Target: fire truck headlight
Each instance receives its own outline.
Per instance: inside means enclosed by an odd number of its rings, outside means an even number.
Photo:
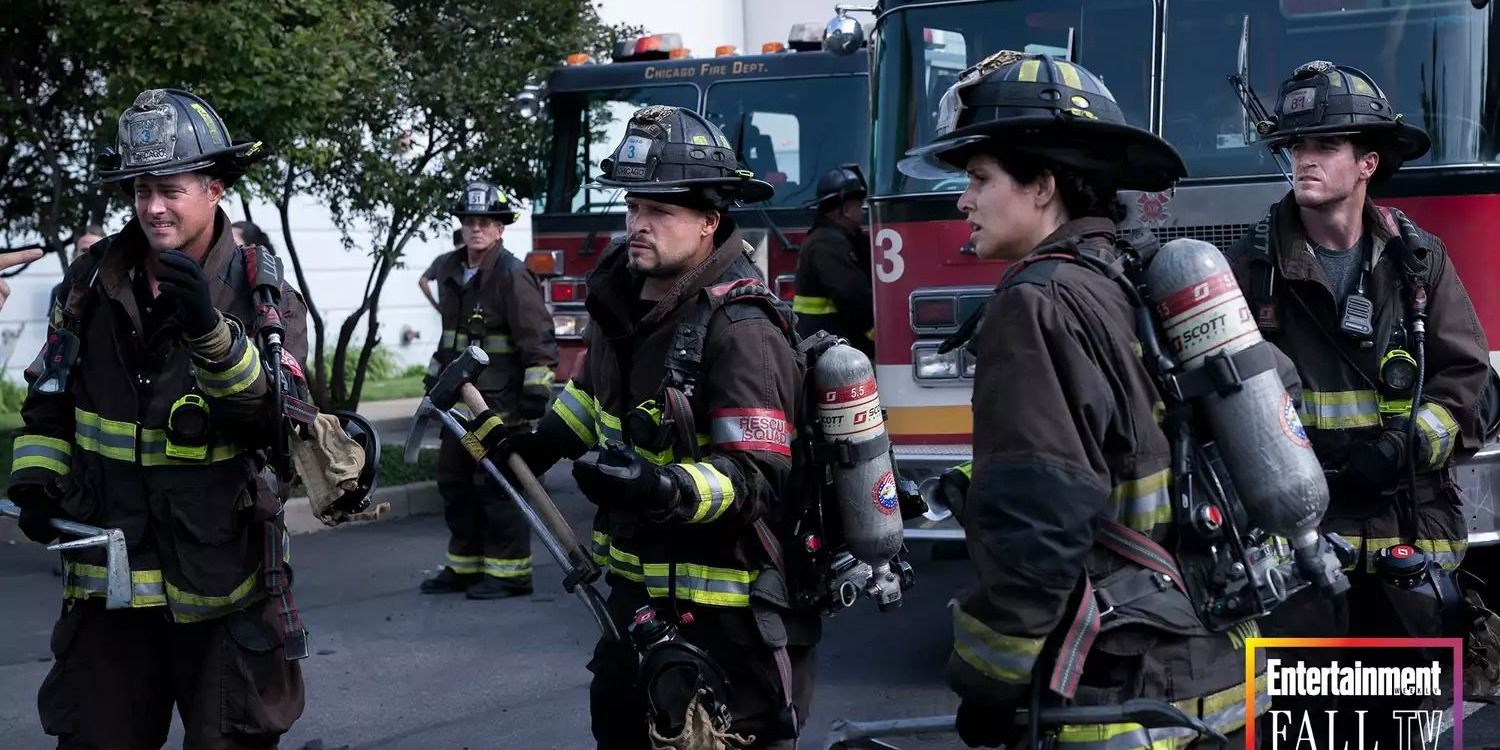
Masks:
[[[963,378],[973,379],[977,371],[977,359],[966,349],[961,349],[961,372]]]
[[[566,314],[553,314],[555,335],[559,338],[576,339],[582,338],[588,323],[589,316],[587,314],[570,313]]]
[[[961,350],[952,351],[945,354],[940,354],[935,346],[928,348],[917,348],[913,350],[913,359],[914,377],[918,380],[953,380],[959,378],[962,370],[961,363]]]

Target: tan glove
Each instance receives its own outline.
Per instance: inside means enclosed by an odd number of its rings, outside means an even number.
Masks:
[[[343,495],[358,488],[358,478],[366,463],[363,448],[344,431],[336,416],[320,413],[308,428],[306,437],[294,436],[291,442],[291,450],[294,467],[306,490],[313,512],[325,525],[334,526],[349,519],[348,515],[333,506]]]

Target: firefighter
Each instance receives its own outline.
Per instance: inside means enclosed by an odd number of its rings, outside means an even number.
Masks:
[[[954,646],[946,676],[961,699],[956,728],[968,746],[1012,745],[1021,738],[1013,717],[1039,689],[1041,706],[1069,699],[1078,705],[1111,705],[1139,697],[1168,700],[1226,734],[1242,731],[1245,718],[1243,637],[1254,635],[1253,622],[1235,632],[1209,634],[1175,576],[1173,515],[1169,499],[1169,442],[1153,412],[1161,401],[1140,354],[1132,304],[1118,283],[1078,258],[1085,255],[1106,264],[1118,262],[1116,223],[1124,214],[1116,190],[1166,190],[1186,172],[1179,155],[1158,137],[1127,123],[1104,83],[1081,66],[1048,56],[1003,51],[965,72],[941,100],[938,137],[900,162],[902,172],[921,179],[967,172],[970,184],[957,202],[972,231],[970,239],[980,258],[1011,261],[969,346],[977,353],[972,480],[959,514],[980,580],[953,602]],[[1192,731],[1123,725],[1065,727],[1056,730],[1059,748],[1125,750],[1192,738]]]
[[[142,92],[119,119],[117,149],[102,161],[99,177],[119,184],[134,201],[134,219],[75,260],[65,279],[67,294],[54,309],[47,346],[25,375],[32,386],[22,408],[25,426],[16,437],[9,495],[22,510],[20,526],[30,539],[46,544],[58,536],[49,519],[64,518],[123,531],[128,547],[133,593],[128,609],[105,610],[105,551],[95,548],[64,553],[64,603],[51,640],[55,660],[37,698],[42,726],[63,747],[159,747],[167,740],[174,704],[180,713],[187,748],[273,748],[303,711],[303,684],[297,659],[306,655],[306,636],[286,588],[284,528],[278,499],[260,476],[277,422],[260,353],[245,326],[256,318],[242,255],[218,201],[259,153],[260,143],[235,142],[209,103],[183,90],[155,89]],[[305,309],[294,293],[285,295],[285,354],[301,362],[306,356]]]
[[[1261,125],[1268,145],[1290,156],[1293,188],[1228,254],[1262,331],[1294,361],[1304,384],[1300,418],[1330,481],[1330,503],[1322,529],[1338,533],[1363,551],[1346,596],[1334,599],[1306,590],[1265,619],[1267,635],[1310,637],[1332,636],[1411,637],[1443,635],[1440,609],[1419,598],[1394,600],[1375,569],[1382,549],[1412,543],[1445,570],[1457,567],[1467,546],[1462,497],[1450,466],[1480,448],[1487,423],[1481,416],[1480,395],[1489,373],[1487,342],[1472,305],[1441,240],[1396,213],[1375,207],[1367,191],[1430,149],[1429,135],[1404,121],[1370,76],[1354,68],[1316,60],[1300,66],[1280,88],[1272,122]],[[1412,301],[1419,288],[1425,291],[1425,363],[1418,362]],[[1407,437],[1419,364],[1425,371],[1412,442]],[[1387,722],[1371,722],[1365,732],[1372,738]]]
[[[873,327],[873,298],[869,236],[863,231],[863,200],[867,194],[866,183],[857,165],[844,165],[828,171],[817,182],[817,198],[807,207],[816,208],[818,214],[799,254],[793,310],[797,315],[797,332],[806,338],[820,329],[843,338],[870,357],[874,356]]]
[[[489,354],[490,363],[475,384],[490,406],[507,422],[533,422],[542,417],[550,399],[558,356],[552,320],[538,279],[502,243],[504,228],[519,218],[504,192],[491,183],[476,180],[467,184],[452,212],[461,219],[464,246],[439,256],[419,279],[424,293],[432,300],[427,284],[438,282],[437,306],[444,326],[440,344],[430,363],[427,381],[429,387],[441,371],[466,346],[478,346]],[[423,594],[465,592],[470,599],[498,599],[532,593],[531,535],[522,512],[493,486],[458,441],[444,435],[439,457],[438,480],[450,536],[444,568],[434,577],[420,584]]]
[[[561,457],[575,458],[574,475],[584,496],[598,506],[592,536],[595,560],[608,569],[608,607],[624,633],[646,605],[703,655],[688,672],[712,683],[715,674],[726,675],[733,694],[715,693],[729,724],[713,730],[757,737],[756,747],[791,747],[811,700],[813,653],[819,622],[769,605],[791,601],[757,528],[777,528],[792,513],[783,487],[791,467],[791,427],[803,379],[790,342],[790,311],[770,312],[776,298],[766,291],[727,210],[733,201],[758,202],[771,197],[772,186],[736,168],[736,155],[719,129],[689,109],[652,105],[633,114],[620,145],[605,162],[597,186],[625,190],[626,234],[588,277],[588,357],[534,433],[512,443],[536,472],[543,471]],[[701,720],[703,703],[687,706],[692,690],[675,695],[672,670],[641,670],[630,644],[600,640],[590,664],[592,730],[600,748],[645,748],[649,736],[676,736],[689,713]],[[681,373],[696,372],[684,391]],[[692,349],[702,354],[678,358],[673,354]]]

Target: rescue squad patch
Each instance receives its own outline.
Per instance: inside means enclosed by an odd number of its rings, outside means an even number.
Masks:
[[[784,413],[778,410],[759,408],[718,409],[710,414],[710,435],[714,446],[731,450],[769,452],[791,457],[791,430]]]
[[[1311,448],[1310,441],[1297,413],[1294,402],[1289,394],[1283,392],[1283,401],[1279,420],[1284,433],[1298,446],[1304,448]]]
[[[872,500],[880,514],[888,516],[894,514],[899,508],[899,498],[896,487],[896,483],[892,472],[888,470],[882,474],[872,490]]]

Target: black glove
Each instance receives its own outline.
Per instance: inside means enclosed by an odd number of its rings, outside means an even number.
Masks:
[[[613,509],[640,512],[654,518],[663,518],[675,508],[679,501],[680,494],[669,470],[654,465],[628,448],[606,447],[587,453],[573,463],[573,475],[581,492],[594,504]]]
[[[1026,727],[1015,723],[1015,716],[1020,701],[1000,701],[968,697],[961,702],[956,718],[956,729],[962,741],[969,747],[984,747],[1015,746],[1023,738]]]
[[[157,276],[161,293],[173,300],[176,306],[175,318],[188,337],[201,337],[213,331],[220,321],[220,313],[213,307],[208,279],[197,262],[178,249],[162,253],[159,259],[161,264]]]
[[[962,523],[964,506],[971,482],[972,463],[965,463],[946,470],[939,478],[934,496],[935,501],[946,506],[952,513],[955,519]]]
[[[28,483],[13,485],[9,488],[9,498],[22,510],[18,519],[18,524],[24,535],[30,540],[39,544],[50,544],[58,539],[60,533],[50,525],[52,519],[62,516],[57,491],[48,484]]]
[[[1339,474],[1339,483],[1346,492],[1357,494],[1374,494],[1392,490],[1397,483],[1401,473],[1406,467],[1406,436],[1403,430],[1387,430],[1376,438],[1354,449],[1350,454]]]
[[[529,386],[522,389],[518,407],[518,416],[524,420],[539,420],[545,416],[551,396],[551,389],[545,386]]]

